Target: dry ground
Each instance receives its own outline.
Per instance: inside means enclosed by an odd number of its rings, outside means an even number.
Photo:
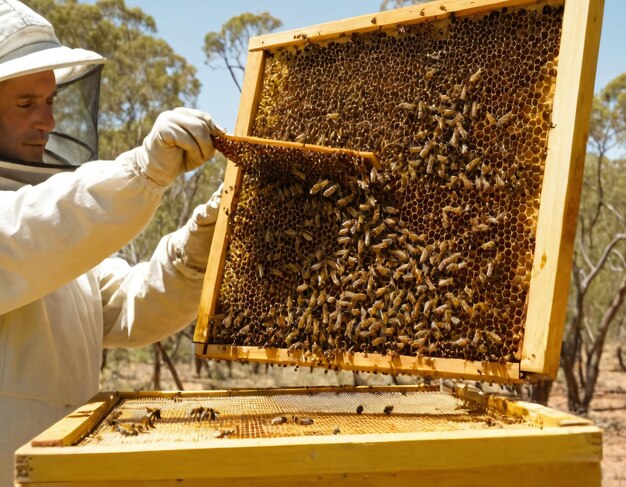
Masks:
[[[263,365],[217,363],[204,361],[198,375],[193,364],[178,364],[177,369],[186,390],[221,389],[244,387],[272,387],[359,384],[391,384],[391,378],[387,376],[346,372],[328,372],[321,369],[296,369],[292,367],[267,367]],[[603,431],[603,487],[626,487],[626,371],[620,370],[614,345],[607,347],[601,366],[602,370],[589,416]],[[151,364],[123,363],[111,364],[112,356],[102,375],[101,390],[154,390]],[[567,399],[564,384],[558,379],[552,390],[549,406],[567,412]],[[176,387],[167,368],[161,367],[161,390],[172,390]],[[414,377],[398,377],[400,384],[411,384],[417,382]],[[626,350],[626,342],[621,346]]]

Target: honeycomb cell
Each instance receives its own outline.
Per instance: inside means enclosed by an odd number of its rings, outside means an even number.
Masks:
[[[245,171],[235,212],[229,216],[231,229],[217,311],[226,317],[211,328],[212,342],[303,351],[316,364],[325,365],[338,353],[360,352],[506,362],[519,360],[542,181],[561,34],[562,8],[532,8],[508,8],[484,14],[410,25],[295,47],[282,47],[268,51],[252,136],[376,152],[382,166],[380,170],[352,166],[339,158],[330,164],[308,163],[276,151],[261,162],[240,162]]]

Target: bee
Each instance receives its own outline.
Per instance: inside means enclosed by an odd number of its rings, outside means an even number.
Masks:
[[[330,113],[326,114],[326,117],[330,120],[338,120],[340,116],[341,115],[337,112],[332,112],[334,113]]]
[[[495,344],[499,344],[502,342],[502,338],[496,333],[492,331],[488,330],[485,330],[485,334],[490,341]]]
[[[270,270],[270,273],[277,277],[284,278],[284,274],[281,270],[274,268]]]
[[[481,162],[482,162],[480,157],[476,157],[466,165],[466,171],[471,171],[481,164]]]
[[[107,419],[107,423],[112,426],[114,426],[117,421],[118,418],[122,415],[122,411],[120,410],[116,410],[111,413]]]
[[[390,269],[386,267],[381,265],[377,265],[375,268],[376,272],[377,272],[382,276],[386,276],[390,273]]]
[[[360,414],[359,415],[363,413],[364,409],[365,408],[361,405],[358,405],[356,408],[356,414]]]
[[[419,154],[421,158],[425,159],[429,155],[430,151],[434,148],[435,142],[434,140],[430,140],[424,147],[420,152]]]
[[[155,427],[153,425],[154,421],[162,419],[161,418],[161,409],[159,408],[154,408],[146,407],[146,415],[149,419],[151,427]]]
[[[481,78],[483,73],[483,69],[481,68],[479,68],[475,73],[470,76],[469,80],[470,84],[474,84],[478,82]]]
[[[512,112],[508,112],[500,117],[497,121],[497,125],[500,126],[502,126],[506,124],[511,121],[513,117],[513,113]]]
[[[474,188],[474,184],[470,181],[464,173],[459,173],[458,176],[459,178],[463,184],[464,188],[470,190]]]
[[[484,250],[491,250],[495,248],[496,247],[496,243],[493,241],[489,241],[481,245],[481,248]]]
[[[450,277],[451,278],[448,278],[440,279],[438,283],[438,287],[446,287],[454,284],[454,279]]]
[[[426,171],[428,175],[432,174],[435,160],[435,157],[431,156],[430,156],[428,160],[427,166],[427,170]]]
[[[346,206],[350,203],[351,203],[355,196],[354,194],[351,194],[338,200],[337,201],[336,203],[338,207],[342,208]]]
[[[221,430],[217,430],[213,435],[213,438],[219,439],[227,437],[235,433],[235,429],[225,429]]]
[[[129,424],[125,424],[115,423],[113,428],[122,435],[125,436],[139,436],[139,430],[137,429],[137,425],[133,423]]]
[[[376,347],[376,346],[384,344],[386,341],[386,337],[383,336],[375,338],[372,342],[372,346]]]
[[[325,190],[322,193],[324,197],[328,198],[334,194],[338,188],[338,186],[337,184],[333,184]]]
[[[292,332],[285,338],[285,343],[289,345],[290,345],[293,340],[296,339],[300,331],[296,330]],[[306,317],[305,319],[303,315],[304,320],[306,320]],[[306,321],[303,323],[304,324]]]
[[[383,413],[387,415],[390,415],[392,412],[394,408],[394,406],[392,405],[386,405],[383,410]]]
[[[408,255],[405,251],[397,249],[398,250],[392,250],[391,252],[399,261],[404,262],[408,261],[409,260],[409,256]]]
[[[475,119],[478,113],[479,108],[480,110],[480,105],[478,102],[474,101],[473,101],[471,105],[470,117],[472,120]]]
[[[296,424],[306,426],[315,424],[314,423],[314,419],[305,417],[301,418],[296,416],[293,416],[293,422]]]
[[[471,317],[473,317],[475,313],[474,309],[464,300],[460,300],[460,302],[461,306],[466,313]]]
[[[279,416],[272,419],[271,422],[272,425],[281,425],[287,423],[287,417],[285,416]]]
[[[494,116],[488,111],[485,114],[486,117],[488,122],[488,125],[493,125],[497,123],[497,122]]]
[[[496,186],[497,186],[500,188],[504,188],[506,185],[505,181],[504,181],[500,175],[501,174],[496,174],[495,178],[496,182]]]
[[[181,402],[182,400],[181,395],[182,397],[182,393],[183,392],[179,391],[175,393],[174,393],[171,398],[173,401],[174,402]]]
[[[481,330],[477,328],[472,339],[471,343],[473,347],[478,347],[481,337]]]
[[[428,276],[424,276],[424,279],[429,290],[431,291],[435,291],[436,289],[436,288],[429,277]]]
[[[405,102],[401,102],[398,106],[399,110],[400,109],[411,111],[415,109],[416,107],[417,106],[413,103]]]
[[[302,172],[295,168],[291,168],[291,173],[298,178],[304,181],[305,179],[306,181],[306,175]]]
[[[336,435],[341,433],[341,431],[339,427],[334,427],[331,434]]]
[[[468,338],[464,337],[456,340],[451,343],[453,346],[457,346],[463,348],[467,347],[470,341]]]

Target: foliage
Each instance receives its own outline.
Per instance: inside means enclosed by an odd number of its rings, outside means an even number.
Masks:
[[[618,159],[610,160],[608,155],[624,149],[626,142],[626,73],[612,81],[595,97],[589,133],[589,153],[587,157],[583,183],[583,193],[579,214],[567,324],[564,335],[561,363],[567,384],[569,409],[578,413],[586,413],[592,400],[599,373],[599,365],[607,338],[612,327],[621,325],[626,317],[622,307],[626,294],[626,202],[623,197],[626,192],[626,183],[622,177],[626,161]]]
[[[103,72],[100,105],[100,155],[107,160],[139,144],[151,127],[158,114],[165,109],[183,105],[195,105],[201,84],[196,78],[196,69],[180,56],[163,40],[155,37],[156,25],[153,19],[137,8],[128,8],[123,0],[99,0],[92,4],[84,4],[74,0],[27,0],[29,6],[39,12],[53,24],[57,35],[64,44],[73,47],[80,47],[96,51],[108,59]]]
[[[213,68],[227,68],[237,88],[241,91],[241,80],[244,72],[248,43],[251,37],[268,33],[282,26],[282,21],[272,16],[267,12],[256,14],[246,12],[232,18],[222,25],[220,32],[210,32],[206,34],[203,49],[206,56],[206,63]]]

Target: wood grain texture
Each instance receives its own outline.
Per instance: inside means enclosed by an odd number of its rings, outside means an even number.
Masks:
[[[568,296],[578,211],[582,182],[584,164],[603,12],[604,0],[577,0],[566,2],[552,117],[553,128],[549,136],[549,140],[537,227],[534,261],[529,293],[521,369],[554,378],[558,369]]]

